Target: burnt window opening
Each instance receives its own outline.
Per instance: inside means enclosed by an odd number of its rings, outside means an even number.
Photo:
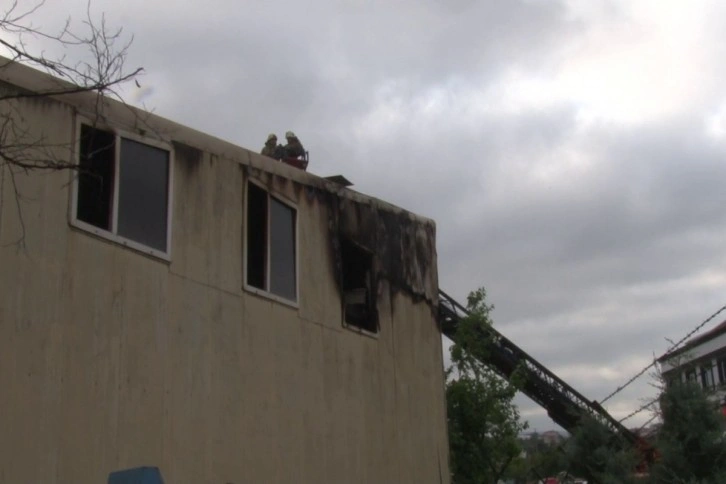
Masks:
[[[372,292],[372,268],[373,258],[371,253],[347,239],[342,239],[341,244],[342,274],[342,281],[344,297],[343,305],[344,311],[344,320],[346,324],[353,326],[372,333],[378,333],[378,319],[375,304],[375,296]]]
[[[265,291],[290,301],[297,301],[297,248],[296,233],[297,213],[295,209],[284,203],[253,183],[247,182],[246,247],[246,282],[248,286]]]
[[[170,174],[170,151],[122,137],[112,132],[82,124],[80,129],[79,158],[79,172],[77,184],[75,220],[85,229],[100,228],[104,233],[95,232],[108,238],[123,242],[142,250],[149,249],[164,254],[168,253]]]

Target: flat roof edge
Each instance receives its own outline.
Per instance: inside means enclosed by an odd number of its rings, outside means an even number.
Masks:
[[[263,156],[251,150],[189,127],[107,96],[103,96],[101,109],[103,121],[130,131],[139,132],[166,142],[179,142],[232,161],[309,186],[317,188],[356,202],[370,205],[385,211],[408,215],[411,219],[427,225],[435,226],[434,220],[420,215],[382,200],[345,187],[321,177]],[[94,116],[97,111],[98,95],[93,92],[62,93],[74,89],[75,85],[32,67],[0,56],[0,81],[22,90],[40,94],[48,93],[47,97],[76,109],[81,115]]]

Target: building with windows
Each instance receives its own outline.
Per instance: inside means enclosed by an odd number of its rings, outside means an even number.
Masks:
[[[23,128],[4,135],[26,160],[52,160],[62,169],[24,171],[4,162],[0,171],[0,482],[105,482],[111,472],[142,466],[159,467],[166,483],[319,482],[449,482],[442,347],[436,316],[438,290],[434,222],[314,175],[142,111],[89,94],[38,96],[63,84],[28,67],[11,64],[0,69],[0,93],[34,94],[0,101],[0,116]]]
[[[662,373],[667,382],[682,381],[690,381],[698,383],[701,387],[710,391],[714,399],[722,403],[722,407],[726,410],[725,400],[726,396],[726,320],[711,330],[697,337],[691,339],[678,349],[662,356],[658,359]]]

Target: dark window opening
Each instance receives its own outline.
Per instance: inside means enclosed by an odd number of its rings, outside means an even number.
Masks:
[[[667,376],[666,377],[666,385],[667,387],[671,387],[679,383],[680,379],[679,380],[680,375],[672,376],[674,375],[669,375]]]
[[[291,301],[297,301],[296,224],[296,210],[272,196],[265,190],[252,183],[248,183],[246,241],[246,280],[248,285],[271,293]]]
[[[266,289],[266,276],[267,218],[267,193],[262,189],[251,183],[248,183],[247,208],[247,283],[252,286],[264,290]]]
[[[348,324],[373,333],[378,332],[378,320],[375,305],[375,296],[372,292],[372,254],[349,240],[343,239],[341,243],[342,273],[342,278],[344,297],[344,321]]]
[[[77,203],[77,219],[104,230],[111,230],[115,164],[115,137],[113,133],[97,129],[86,125],[81,125]]]

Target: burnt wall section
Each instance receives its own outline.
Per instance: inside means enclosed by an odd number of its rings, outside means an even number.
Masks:
[[[433,307],[437,302],[438,286],[434,223],[417,218],[407,211],[377,204],[375,199],[367,203],[341,197],[333,197],[331,209],[331,235],[339,240],[345,239],[349,240],[373,253],[373,273],[374,294],[379,294],[381,278],[387,280],[392,293],[402,291],[410,295],[414,301],[424,300]],[[340,247],[339,242],[332,247]]]
[[[425,301],[434,309],[438,300],[438,283],[435,223],[404,210],[373,198],[363,196],[353,191],[325,181],[319,186],[310,185],[253,167],[243,166],[244,175],[255,179],[274,191],[275,185],[291,183],[295,185],[295,191],[301,203],[303,198],[311,205],[318,204],[320,208],[325,207],[329,216],[330,248],[336,272],[335,277],[342,299],[344,295],[342,268],[342,241],[347,240],[373,253],[373,268],[372,293],[380,297],[381,280],[386,280],[392,294],[403,291],[415,301]]]

